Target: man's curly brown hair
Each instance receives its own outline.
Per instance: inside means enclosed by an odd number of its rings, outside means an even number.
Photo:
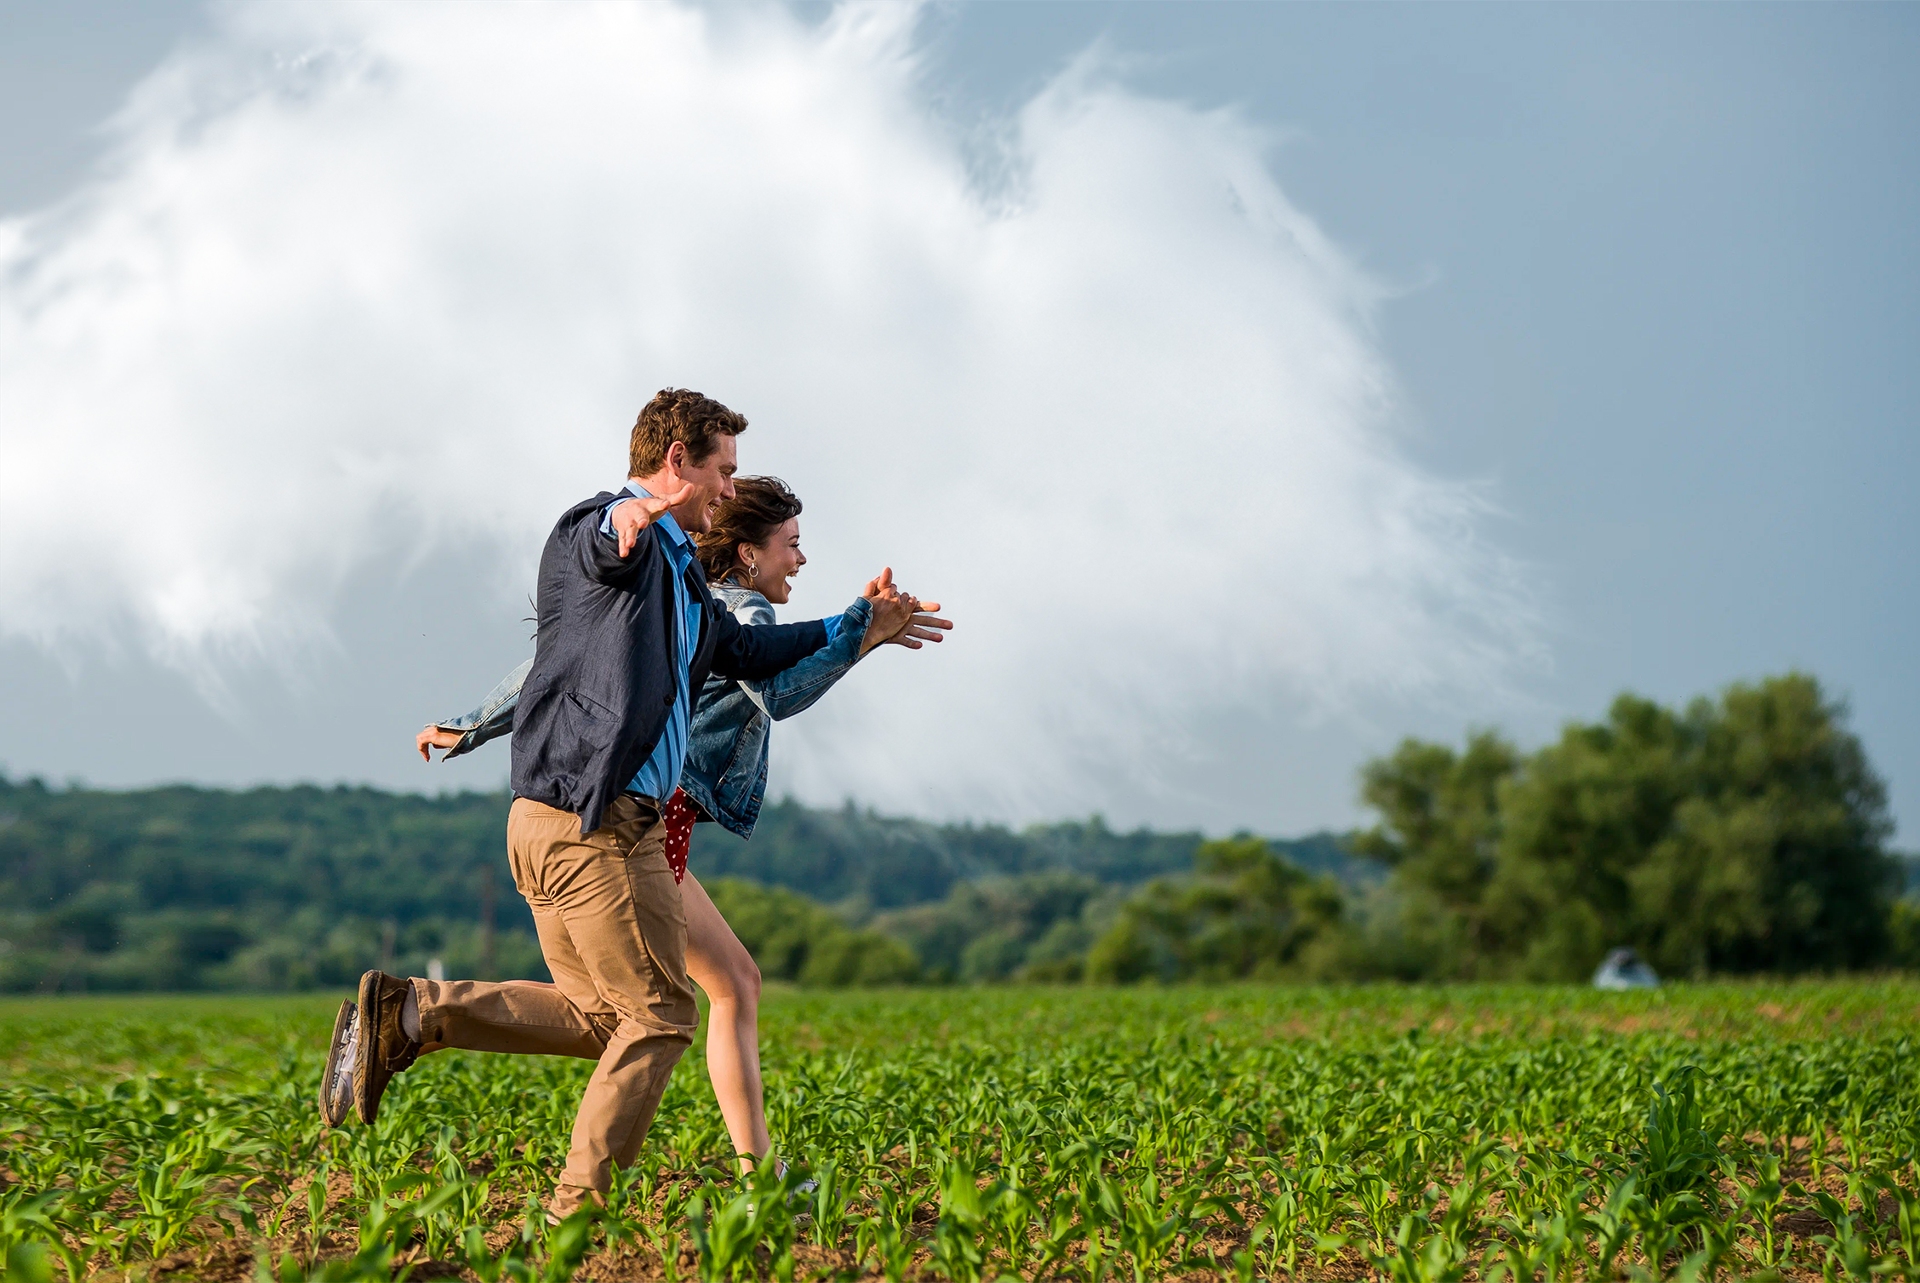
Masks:
[[[651,476],[665,466],[669,446],[677,440],[685,445],[690,463],[700,464],[713,454],[720,436],[736,436],[745,431],[749,423],[744,416],[696,391],[669,388],[659,391],[640,412],[630,438],[629,477]]]

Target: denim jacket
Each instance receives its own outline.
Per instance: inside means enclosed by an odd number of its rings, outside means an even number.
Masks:
[[[770,724],[808,709],[859,660],[861,640],[872,615],[870,602],[859,598],[841,615],[838,635],[825,646],[773,677],[755,680],[710,676],[697,696],[681,787],[701,812],[742,838],[750,837],[764,800],[768,771]],[[445,755],[451,759],[512,731],[515,707],[532,662],[528,659],[507,675],[471,713],[434,724],[441,729],[462,732],[461,739]],[[721,584],[711,589],[741,625],[774,623],[773,606],[758,591]]]

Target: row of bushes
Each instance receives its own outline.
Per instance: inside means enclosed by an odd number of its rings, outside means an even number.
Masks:
[[[723,916],[754,957],[765,979],[828,987],[914,983],[925,978],[920,959],[905,943],[875,931],[852,928],[835,912],[791,890],[722,877],[704,884]]]
[[[474,923],[427,916],[405,924],[307,909],[285,916],[254,912],[168,910],[142,913],[129,888],[95,885],[51,913],[0,915],[0,992],[296,990],[349,987],[368,969],[378,967],[401,974],[426,975],[436,963],[445,976],[548,979],[536,936],[515,926],[490,933]],[[853,928],[828,908],[787,889],[722,878],[707,885],[717,904],[770,979],[821,986],[911,983],[924,977],[920,961],[906,944],[877,932]]]

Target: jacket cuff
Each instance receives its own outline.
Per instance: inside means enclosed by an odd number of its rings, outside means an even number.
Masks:
[[[863,597],[856,599],[841,616],[823,620],[828,635],[827,644],[832,645],[846,634],[863,635],[871,620],[872,614],[872,603]]]

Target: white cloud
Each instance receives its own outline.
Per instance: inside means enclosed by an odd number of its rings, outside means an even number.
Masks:
[[[498,610],[512,610],[555,513],[622,475],[626,424],[657,386],[695,386],[749,414],[743,467],[787,476],[808,503],[808,608],[825,612],[883,561],[948,606],[963,628],[938,654],[889,654],[781,735],[781,776],[815,799],[851,794],[901,810],[1050,815],[1098,805],[1136,814],[1158,796],[1236,809],[1190,781],[1221,718],[1256,727],[1241,756],[1355,717],[1372,702],[1486,697],[1537,651],[1530,599],[1512,566],[1476,534],[1487,514],[1474,490],[1424,474],[1394,444],[1395,388],[1366,323],[1378,290],[1281,192],[1264,161],[1269,139],[1236,115],[1141,97],[1084,61],[1009,121],[1007,186],[984,194],[920,80],[910,8],[844,8],[816,27],[783,11],[582,4],[562,6],[268,6],[230,10],[209,42],[178,54],[129,102],[111,167],[58,209],[0,225],[0,633],[53,645],[122,635],[206,683],[292,639],[323,637],[348,577],[466,543],[498,549]]]

